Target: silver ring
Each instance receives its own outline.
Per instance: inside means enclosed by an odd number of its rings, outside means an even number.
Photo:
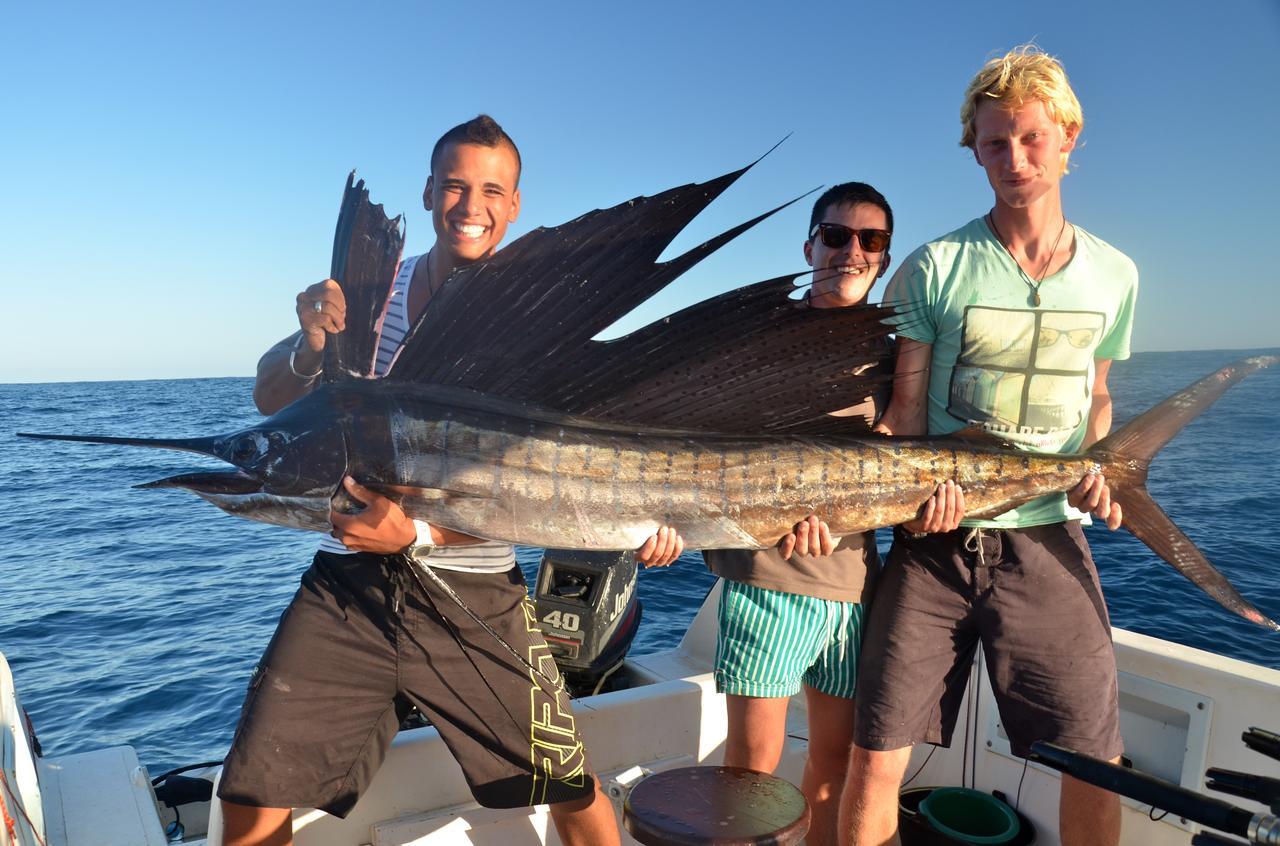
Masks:
[[[312,306],[314,311],[318,313],[323,311],[323,302],[318,299],[312,302]]]

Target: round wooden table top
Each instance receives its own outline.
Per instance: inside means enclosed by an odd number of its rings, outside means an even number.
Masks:
[[[716,766],[700,766],[673,769],[657,773],[638,782],[630,793],[624,808],[624,825],[635,839],[648,846],[769,846],[799,843],[809,828],[810,811],[803,794],[791,783],[771,775],[743,768]]]

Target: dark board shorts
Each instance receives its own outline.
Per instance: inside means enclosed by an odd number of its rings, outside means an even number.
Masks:
[[[981,643],[1001,719],[1015,755],[1026,756],[1033,741],[1048,740],[1108,760],[1123,752],[1119,730],[1117,677],[1109,620],[1095,568],[1080,524],[1074,521],[1006,531],[962,529],[915,539],[898,529],[865,630],[858,687],[855,742],[867,750],[892,750],[922,742],[949,746],[977,644]]]
[[[411,704],[429,719],[460,764],[475,799],[486,807],[507,808],[580,799],[594,790],[569,701],[536,622],[520,569],[497,574],[435,570],[464,603],[544,675],[558,682],[553,692],[484,630],[428,577],[414,574],[402,556],[336,555],[318,552],[253,676],[220,784],[219,797],[235,803],[259,807],[313,807],[341,817],[349,813],[381,763]]]

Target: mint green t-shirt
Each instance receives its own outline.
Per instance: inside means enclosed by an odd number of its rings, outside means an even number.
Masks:
[[[1029,283],[982,217],[912,252],[891,280],[884,301],[899,306],[898,334],[933,346],[928,396],[928,430],[931,435],[946,435],[975,424],[1022,448],[1047,453],[1078,453],[1086,434],[1096,359],[1121,360],[1130,357],[1130,335],[1138,285],[1137,267],[1124,254],[1077,226],[1075,253],[1066,266],[1040,283],[1040,306],[1032,305]],[[989,520],[965,520],[962,525],[1014,529],[1084,517],[1067,505],[1064,494],[1053,494],[1027,503]]]

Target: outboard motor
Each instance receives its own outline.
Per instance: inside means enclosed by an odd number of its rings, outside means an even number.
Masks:
[[[540,562],[534,598],[535,611],[546,641],[572,696],[583,696],[615,689],[620,681],[614,674],[621,666],[638,630],[641,617],[641,605],[636,595],[637,563],[632,552],[601,552],[546,550]]]

